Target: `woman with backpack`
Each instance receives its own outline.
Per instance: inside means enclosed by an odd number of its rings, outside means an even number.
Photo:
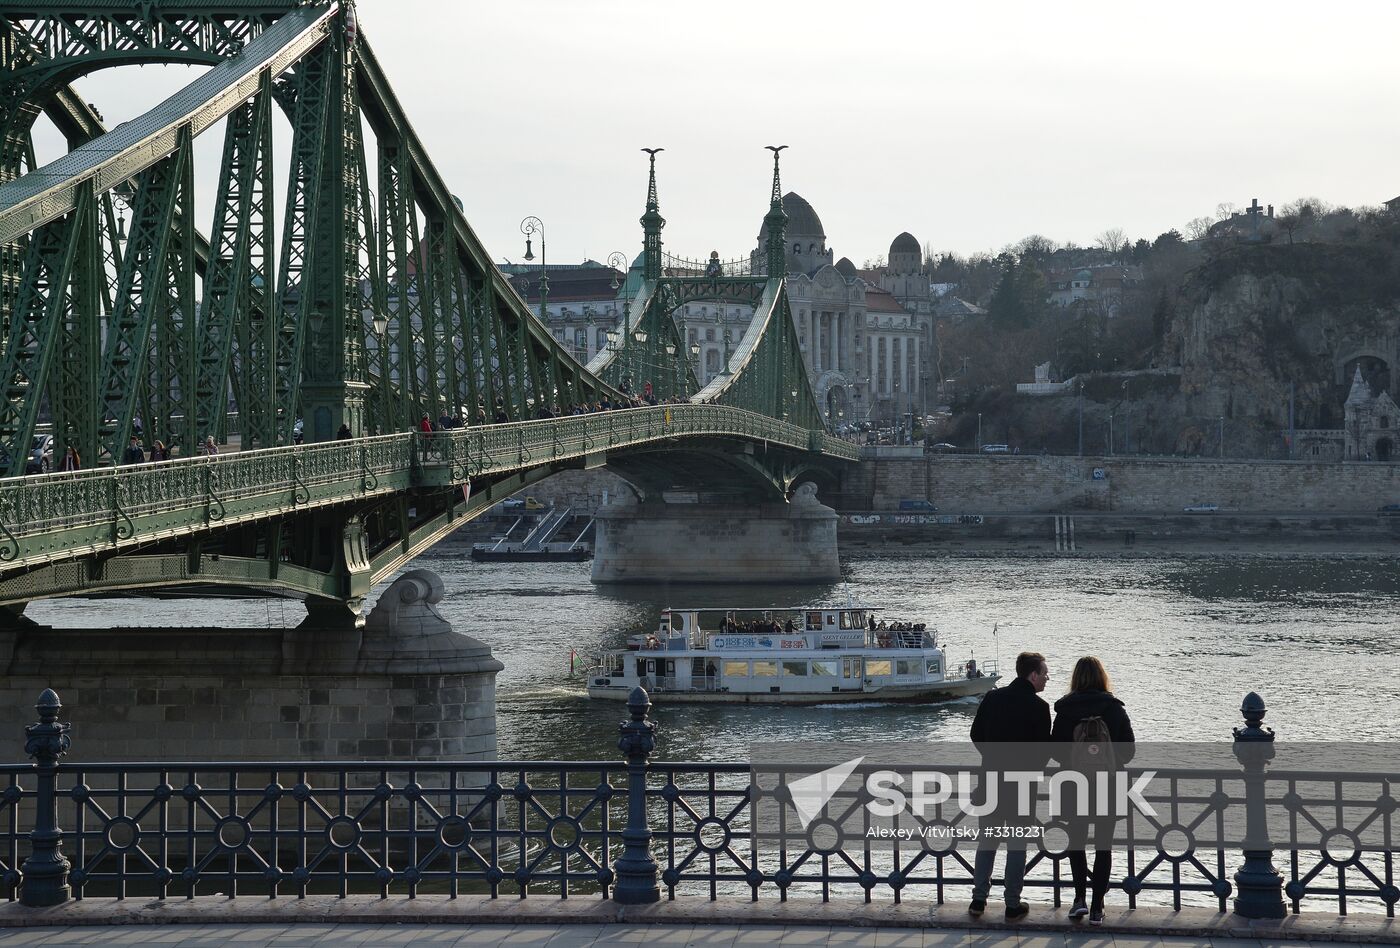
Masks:
[[[1110,678],[1102,662],[1094,655],[1080,658],[1072,673],[1069,693],[1056,702],[1051,740],[1062,745],[1053,753],[1063,766],[1086,773],[1091,794],[1087,807],[1076,808],[1074,797],[1066,793],[1064,812],[1098,813],[1098,809],[1092,795],[1097,770],[1122,770],[1133,757],[1135,736],[1123,702],[1113,694]],[[1068,853],[1076,895],[1068,917],[1077,921],[1087,915],[1091,924],[1103,924],[1104,900],[1111,874],[1113,830],[1118,816],[1070,816]],[[1085,845],[1091,828],[1095,849],[1091,902],[1086,905],[1086,893],[1090,880]]]

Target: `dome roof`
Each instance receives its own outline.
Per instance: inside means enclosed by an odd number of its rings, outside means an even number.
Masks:
[[[856,268],[852,261],[847,257],[843,257],[834,265],[835,269],[848,279],[854,279],[857,275]]]
[[[814,237],[825,238],[823,225],[815,211],[807,201],[794,192],[789,192],[782,197],[782,206],[788,218],[786,225],[786,233],[789,237],[797,235],[805,237]],[[760,229],[759,238],[760,243],[767,238],[767,228],[765,223]]]
[[[895,238],[890,246],[889,251],[891,255],[903,253],[921,254],[921,248],[917,240],[909,232],[902,232]]]

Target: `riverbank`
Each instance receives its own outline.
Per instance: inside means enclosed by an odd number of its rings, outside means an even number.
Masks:
[[[1253,513],[1169,514],[1074,513],[1070,514],[896,513],[874,511],[843,514],[838,521],[838,541],[843,551],[916,549],[922,554],[977,556],[1077,556],[1164,557],[1258,556],[1280,557],[1359,556],[1371,558],[1400,556],[1400,517],[1365,513],[1318,515]]]

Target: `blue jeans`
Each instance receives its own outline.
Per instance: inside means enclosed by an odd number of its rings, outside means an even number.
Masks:
[[[1009,907],[1019,903],[1023,884],[1026,859],[1026,850],[1023,842],[1013,842],[1008,845],[1005,864],[1004,881],[1005,902]],[[979,848],[975,858],[973,889],[972,898],[986,900],[990,892],[997,847]]]

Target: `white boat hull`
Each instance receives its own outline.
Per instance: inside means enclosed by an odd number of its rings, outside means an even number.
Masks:
[[[983,694],[996,686],[998,675],[912,684],[894,684],[872,689],[848,689],[824,692],[763,692],[663,690],[648,692],[652,704],[683,703],[802,705],[859,702],[930,703]],[[589,697],[625,702],[634,686],[619,685],[615,686],[588,686]]]

